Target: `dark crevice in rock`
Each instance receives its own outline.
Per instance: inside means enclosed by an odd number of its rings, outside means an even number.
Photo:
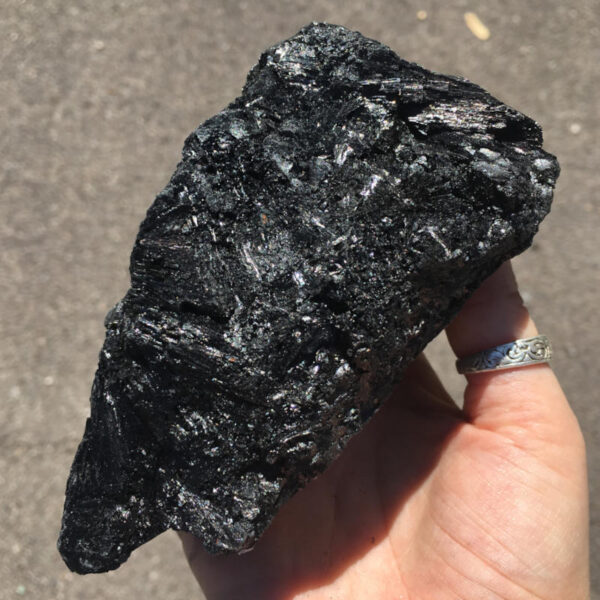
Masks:
[[[349,309],[349,304],[344,299],[342,295],[336,291],[334,284],[329,284],[310,298],[313,302],[323,304],[334,314],[339,315],[348,311]]]
[[[209,304],[200,304],[187,300],[185,300],[179,303],[179,310],[183,315],[188,314],[209,318],[216,323],[223,325],[227,325],[229,318],[218,306]]]

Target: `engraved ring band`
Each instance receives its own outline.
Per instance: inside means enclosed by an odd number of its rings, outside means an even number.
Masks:
[[[552,347],[548,338],[542,334],[531,338],[520,339],[481,351],[456,361],[456,368],[460,374],[479,373],[525,366],[548,362],[552,356]]]

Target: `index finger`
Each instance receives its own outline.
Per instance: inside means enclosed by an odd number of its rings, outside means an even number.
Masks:
[[[539,430],[542,425],[546,435],[559,435],[558,430],[569,424],[578,428],[574,415],[551,368],[546,363],[528,366],[467,375],[468,384],[465,393],[464,410],[468,419],[474,424],[496,430]],[[450,344],[459,358],[512,341],[537,335],[537,329],[527,310],[519,293],[516,280],[509,261],[500,267],[472,296],[446,330]]]

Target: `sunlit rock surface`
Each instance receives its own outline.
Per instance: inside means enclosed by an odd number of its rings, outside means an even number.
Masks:
[[[107,333],[92,391],[91,414],[69,478],[59,548],[70,569],[84,573],[114,569],[126,560],[132,550],[168,528],[193,532],[210,552],[238,552],[251,547],[286,500],[329,464],[382,403],[405,367],[450,320],[473,290],[505,260],[527,248],[549,208],[559,167],[554,157],[541,150],[542,134],[536,123],[463,79],[435,74],[402,60],[387,47],[341,27],[315,23],[265,52],[249,75],[241,97],[189,135],[176,171],[143,220],[131,257],[131,290],[106,318]]]

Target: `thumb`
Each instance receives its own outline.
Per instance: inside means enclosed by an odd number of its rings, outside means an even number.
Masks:
[[[583,442],[577,421],[549,364],[537,364],[529,366],[467,375],[468,384],[465,393],[464,412],[471,423],[479,427],[507,434],[520,444],[535,444],[553,442]],[[538,332],[522,301],[510,263],[506,262],[483,284],[467,302],[446,331],[451,346],[458,357],[463,357],[479,351],[522,338],[535,336]]]

